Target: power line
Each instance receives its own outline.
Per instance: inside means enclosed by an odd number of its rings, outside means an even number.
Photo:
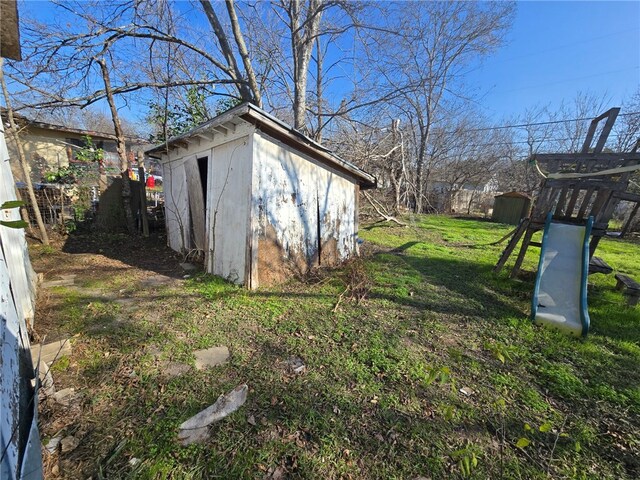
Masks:
[[[635,66],[616,70],[604,72],[601,72],[589,75],[579,77],[569,78],[548,83],[535,85],[531,85],[508,90],[502,90],[501,93],[510,93],[525,90],[531,89],[551,86],[569,82],[571,82],[591,78],[623,72],[631,70],[637,70],[640,66]]]
[[[522,144],[529,144],[529,141],[513,141],[511,142],[507,141],[502,142],[493,142],[481,144],[473,144],[474,146],[479,147],[487,146],[504,145],[509,146],[507,145]],[[542,139],[537,141],[533,141],[534,144],[556,142],[571,141],[575,139],[568,137],[566,138],[558,138]],[[621,136],[616,134],[610,134],[608,138],[616,137]]]
[[[579,118],[560,120],[540,122],[534,122],[521,124],[507,125],[489,127],[485,127],[470,129],[464,129],[460,131],[469,132],[484,131],[504,129],[515,128],[522,128],[532,126],[540,126],[545,125],[560,124],[572,122],[585,121],[589,121],[593,120],[593,117],[587,117],[583,118]],[[640,111],[636,112],[622,113],[617,117],[636,115],[640,115]],[[457,133],[456,131],[446,132],[447,133]]]
[[[548,49],[530,52],[526,53],[516,56],[509,57],[503,60],[505,62],[509,62],[511,61],[538,55],[550,53],[580,44],[588,43],[605,38],[610,37],[640,30],[636,27],[624,30],[620,30],[610,33],[589,38],[578,40],[577,41],[561,45]]]
[[[525,53],[520,55],[508,57],[500,60],[500,63],[506,64],[512,62],[512,61],[539,55],[550,53],[576,45],[587,43],[617,35],[640,30],[637,28],[632,28],[630,29],[618,31],[604,35],[583,39],[573,42],[557,46],[553,48]],[[485,64],[482,63],[464,72],[466,74],[476,71],[485,67]]]

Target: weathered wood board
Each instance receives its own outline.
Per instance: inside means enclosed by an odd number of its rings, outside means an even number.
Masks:
[[[193,234],[193,240],[195,244],[195,248],[199,250],[204,251],[206,247],[205,238],[205,208],[200,175],[196,155],[187,158],[184,165],[187,187]]]

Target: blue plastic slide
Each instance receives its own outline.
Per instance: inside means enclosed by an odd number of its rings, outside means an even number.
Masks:
[[[531,318],[534,323],[548,326],[573,335],[587,336],[590,322],[587,305],[587,280],[589,265],[589,241],[594,217],[589,218],[586,226],[564,224],[552,221],[552,215],[548,214],[544,230],[539,263],[533,296]]]

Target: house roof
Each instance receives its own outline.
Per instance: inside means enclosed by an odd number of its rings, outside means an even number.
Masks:
[[[38,128],[67,133],[71,133],[81,135],[87,135],[93,138],[104,139],[116,141],[116,136],[112,133],[108,133],[81,129],[43,122],[36,121],[28,118],[23,115],[14,112],[14,118],[17,124],[22,126]],[[149,144],[148,140],[137,137],[125,135],[125,141],[138,144]],[[0,116],[4,122],[6,120],[6,108],[0,106]]]
[[[203,134],[222,128],[226,130],[225,124],[237,125],[239,120],[252,124],[262,131],[296,149],[311,156],[316,160],[323,164],[336,169],[356,179],[362,189],[376,188],[376,178],[358,167],[336,155],[328,149],[292,127],[261,109],[250,103],[244,103],[227,111],[181,135],[170,138],[167,142],[147,150],[147,155],[164,154],[173,148],[181,146],[197,138]]]

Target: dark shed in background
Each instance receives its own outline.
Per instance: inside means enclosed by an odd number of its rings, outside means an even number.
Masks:
[[[527,194],[515,192],[509,192],[496,196],[493,209],[492,220],[496,222],[508,224],[517,225],[521,219],[527,217],[529,213],[531,205],[531,199]]]

